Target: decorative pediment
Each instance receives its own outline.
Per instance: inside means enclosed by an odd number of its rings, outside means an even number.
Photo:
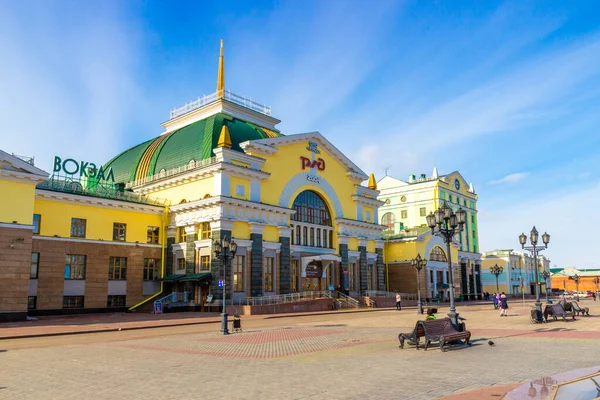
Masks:
[[[0,178],[20,182],[36,184],[48,178],[49,174],[33,165],[33,158],[29,162],[19,157],[12,155],[0,150]]]

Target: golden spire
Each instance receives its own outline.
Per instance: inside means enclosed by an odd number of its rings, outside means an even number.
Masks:
[[[368,184],[368,188],[371,189],[377,190],[377,186],[375,178],[373,173],[371,173],[369,177]]]
[[[217,94],[217,98],[223,98],[224,96],[225,81],[224,74],[224,61],[223,50],[224,52],[223,45],[223,39],[221,39],[220,44],[220,51],[219,62],[218,73]]]
[[[231,139],[228,127],[225,125],[223,125],[221,131],[218,142],[217,147],[224,147],[229,149],[233,146],[232,145]]]

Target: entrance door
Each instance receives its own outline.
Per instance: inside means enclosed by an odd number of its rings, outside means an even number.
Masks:
[[[303,278],[302,290],[307,291],[319,291],[323,290],[322,285],[323,287],[323,279],[321,278]]]

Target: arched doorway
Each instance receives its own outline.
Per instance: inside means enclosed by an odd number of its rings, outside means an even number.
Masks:
[[[333,226],[330,209],[320,194],[310,190],[306,190],[298,194],[294,200],[292,207],[296,212],[291,218],[292,233],[291,238],[291,244],[300,247],[300,257],[306,261],[302,263],[301,280],[300,289],[312,291],[327,290],[334,282],[334,265],[330,262],[322,262],[313,257],[318,254],[323,254],[323,249],[333,249]]]

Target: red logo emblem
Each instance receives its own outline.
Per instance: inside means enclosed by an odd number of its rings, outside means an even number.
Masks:
[[[308,158],[303,156],[300,156],[302,168],[303,170],[307,168],[312,168],[316,167],[318,170],[323,171],[325,168],[325,161],[321,158],[312,161]]]

